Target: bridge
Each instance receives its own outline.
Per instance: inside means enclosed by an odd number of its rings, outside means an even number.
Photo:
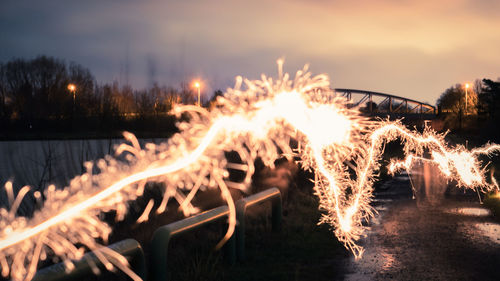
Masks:
[[[338,94],[347,98],[349,102],[350,107],[359,107],[361,111],[371,116],[387,117],[388,115],[391,119],[396,118],[414,119],[427,120],[434,119],[437,113],[435,106],[430,105],[422,102],[410,99],[389,94],[363,90],[337,88],[333,90]]]

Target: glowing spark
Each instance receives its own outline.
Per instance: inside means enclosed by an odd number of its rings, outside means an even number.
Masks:
[[[261,80],[252,81],[237,77],[235,89],[228,89],[225,95],[217,97],[215,107],[210,111],[198,106],[176,106],[172,112],[178,116],[187,113],[189,121],[178,124],[180,131],[166,143],[158,145],[147,144],[143,150],[133,134],[123,133],[131,145],[123,144],[116,149],[117,154],[124,154],[126,161],[119,161],[110,156],[93,163],[85,163],[87,172],[73,179],[67,188],[59,190],[52,185],[46,189],[44,206],[29,219],[14,216],[29,187],[24,187],[15,197],[11,181],[5,184],[11,210],[0,209],[0,263],[3,276],[15,280],[32,279],[38,262],[53,254],[60,257],[70,271],[74,266],[70,260],[82,258],[84,250],[93,250],[108,270],[116,266],[135,280],[140,279],[128,267],[126,259],[106,248],[100,249],[96,239],[106,242],[111,230],[107,224],[99,219],[99,213],[116,210],[116,220],[122,220],[126,214],[128,202],[142,195],[148,181],[163,182],[165,187],[163,200],[155,213],[165,212],[170,199],[175,199],[186,216],[199,211],[191,203],[198,190],[206,188],[218,188],[230,211],[228,230],[218,248],[233,234],[236,223],[235,206],[228,188],[236,188],[246,191],[255,170],[254,161],[258,156],[267,166],[273,166],[275,160],[283,156],[290,158],[300,156],[302,166],[315,172],[315,193],[319,199],[319,208],[324,214],[319,222],[331,225],[337,238],[359,258],[364,249],[355,243],[366,233],[363,223],[374,215],[375,211],[370,205],[375,178],[385,143],[398,138],[404,143],[405,160],[392,162],[389,169],[394,173],[402,169],[410,170],[415,161],[430,161],[436,163],[445,176],[458,182],[460,186],[490,190],[497,187],[494,177],[491,184],[487,184],[478,156],[483,155],[490,156],[500,151],[499,145],[489,145],[468,151],[462,146],[448,148],[443,136],[426,129],[422,134],[408,130],[398,122],[371,121],[361,116],[357,109],[348,109],[344,99],[336,96],[330,91],[328,77],[324,75],[312,76],[306,67],[297,73],[293,80],[282,70],[283,60],[278,60],[279,78],[274,80],[263,75]],[[228,168],[240,170],[247,174],[242,182],[230,182]],[[223,151],[236,151],[244,163],[227,163]],[[151,199],[137,223],[147,221],[155,206]],[[296,151],[290,147],[291,138],[299,142],[300,146]],[[99,273],[98,268],[92,263],[94,272]],[[42,198],[38,192],[34,198]],[[84,247],[76,249],[76,243]],[[99,174],[91,173],[98,168]]]

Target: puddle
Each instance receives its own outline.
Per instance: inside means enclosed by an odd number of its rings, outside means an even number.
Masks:
[[[356,271],[346,274],[344,280],[351,281],[357,280],[361,281],[368,280],[373,280],[376,274],[386,272],[394,269],[397,265],[397,261],[395,255],[387,252],[385,249],[378,249],[378,252],[371,251],[369,250],[364,253],[363,258],[357,261],[353,259],[351,261],[353,267]]]
[[[495,243],[500,244],[500,225],[495,223],[490,223],[486,222],[488,223],[479,223],[475,224],[475,227],[480,230],[481,234],[489,238]]]
[[[381,214],[377,215],[370,220],[370,223],[373,225],[380,225],[381,222],[380,215]]]
[[[387,253],[382,253],[381,256],[382,263],[383,263],[381,268],[385,271],[389,270],[393,268],[396,262],[395,256],[393,254]]]
[[[376,198],[372,199],[372,202],[377,203],[388,203],[393,201],[393,199],[383,199]]]
[[[379,212],[388,210],[388,207],[383,205],[380,205],[373,207]]]
[[[464,215],[471,216],[482,217],[486,217],[491,215],[490,211],[488,209],[480,208],[454,208],[447,211],[448,213]]]

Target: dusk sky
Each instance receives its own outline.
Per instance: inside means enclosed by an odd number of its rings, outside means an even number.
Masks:
[[[135,88],[147,87],[152,81],[180,88],[180,83],[198,77],[205,81],[205,95],[211,95],[214,90],[233,86],[236,74],[256,80],[263,73],[273,76],[277,75],[276,59],[285,58],[285,71],[294,73],[308,63],[313,74],[327,73],[334,87],[361,89],[389,93],[434,104],[444,90],[459,82],[472,82],[478,78],[498,79],[500,72],[500,0],[460,0],[428,1],[395,0],[373,1],[282,0],[264,1],[260,0],[248,1],[222,0],[201,1],[189,0],[82,0],[78,1],[58,0],[2,0],[0,4],[0,63],[15,58],[32,58],[42,54],[78,63],[90,69],[99,82],[129,82]]]

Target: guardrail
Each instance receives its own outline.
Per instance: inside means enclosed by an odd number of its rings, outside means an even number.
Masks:
[[[151,267],[151,280],[168,280],[167,260],[168,246],[171,238],[180,234],[193,230],[211,222],[213,222],[225,217],[229,214],[229,210],[228,206],[221,206],[202,213],[158,228],[154,233],[151,242],[151,249],[152,256]],[[234,252],[234,242],[227,246],[229,247],[229,252]]]
[[[238,223],[236,227],[237,252],[238,260],[244,261],[245,257],[245,221],[246,211],[248,207],[270,200],[271,200],[272,204],[272,230],[277,231],[281,228],[282,210],[282,200],[280,190],[277,188],[271,188],[240,200],[236,202],[236,217]]]
[[[61,281],[66,280],[70,281],[79,280],[83,280],[90,275],[94,275],[91,267],[89,264],[89,260],[104,270],[104,266],[101,261],[97,258],[93,252],[86,253],[83,258],[77,261],[73,261],[75,267],[72,271],[68,273],[64,264],[60,263],[42,269],[37,272],[32,280],[35,281]],[[146,280],[146,265],[144,253],[140,244],[135,239],[126,239],[108,246],[109,248],[127,258],[132,269],[136,274],[144,280]]]
[[[171,238],[195,229],[212,222],[228,217],[229,213],[229,206],[221,206],[194,216],[159,227],[154,233],[151,243],[150,280],[168,280],[167,260],[169,243]],[[272,204],[272,230],[276,231],[281,228],[282,210],[282,202],[280,190],[274,187],[239,200],[236,203],[236,212],[237,224],[235,233],[229,240],[226,246],[229,263],[233,264],[237,257],[239,261],[244,261],[245,257],[245,220],[247,208],[270,200]],[[92,269],[88,261],[90,260],[102,269],[105,267],[93,252],[89,252],[81,259],[77,261],[73,261],[75,267],[70,273],[66,272],[66,268],[62,262],[42,269],[37,272],[33,279],[35,281],[61,281],[66,280],[70,281],[83,279],[93,273]],[[147,271],[144,253],[139,243],[133,239],[127,239],[107,246],[116,252],[127,258],[133,271],[145,281]]]
[[[225,217],[229,214],[229,210],[227,206],[222,206],[191,217],[163,226],[157,229],[154,234],[151,243],[152,247],[152,256],[151,281],[168,280],[167,259],[167,254],[169,242],[171,238],[180,234],[197,228],[201,226]],[[244,261],[245,229],[245,217],[247,207],[270,200],[272,200],[272,226],[274,231],[280,229],[282,216],[281,207],[281,194],[278,188],[271,188],[237,201],[236,204],[237,220],[236,233],[236,242],[235,239],[235,235],[229,239],[228,244],[229,259],[230,263],[234,263],[235,242],[239,245],[236,247],[238,259]]]

